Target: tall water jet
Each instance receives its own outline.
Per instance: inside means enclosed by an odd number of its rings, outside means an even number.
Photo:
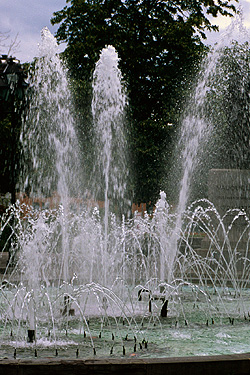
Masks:
[[[156,220],[156,225],[158,233],[160,244],[160,249],[159,272],[159,277],[161,281],[165,280],[166,267],[168,267],[168,256],[169,250],[168,246],[169,234],[170,229],[169,228],[170,224],[169,219],[169,206],[166,200],[166,194],[163,190],[160,193],[160,199],[157,201],[154,219]]]
[[[173,268],[178,249],[178,241],[181,235],[183,222],[183,215],[188,205],[193,182],[197,166],[207,152],[208,145],[214,126],[215,119],[214,114],[217,111],[209,105],[209,101],[213,99],[214,91],[218,90],[221,83],[221,77],[224,73],[221,67],[221,60],[225,50],[225,46],[230,46],[238,38],[249,38],[243,26],[242,16],[240,11],[222,36],[219,43],[209,50],[207,55],[203,60],[201,65],[199,74],[196,80],[194,89],[188,100],[182,117],[181,126],[180,139],[177,148],[177,155],[179,155],[181,175],[179,186],[179,193],[178,202],[176,210],[176,222],[169,240],[169,250],[167,253],[167,262],[166,279],[170,282],[173,277]]]
[[[74,126],[72,99],[67,77],[67,71],[59,57],[58,46],[55,39],[47,28],[44,28],[41,33],[41,42],[39,45],[39,55],[29,77],[29,107],[27,115],[23,122],[23,127],[21,135],[21,140],[23,147],[23,156],[25,162],[23,176],[23,188],[31,195],[41,197],[51,197],[56,191],[59,196],[59,202],[66,206],[69,198],[78,196],[80,193],[80,176],[77,138]]]
[[[206,112],[205,100],[211,83],[211,79],[216,69],[218,59],[220,55],[218,48],[214,51],[210,52],[203,62],[199,75],[197,84],[186,110],[184,112],[182,123],[180,140],[178,146],[178,150],[181,151],[181,174],[180,189],[176,213],[176,222],[170,239],[169,248],[167,278],[168,282],[170,282],[173,276],[173,266],[178,248],[177,243],[180,237],[182,225],[183,214],[187,206],[190,193],[191,183],[200,155],[205,146],[207,140],[209,136],[211,128],[211,123]]]
[[[93,94],[92,107],[94,134],[94,146],[96,161],[95,160],[94,172],[97,183],[93,188],[96,189],[95,196],[97,196],[101,188],[105,203],[104,224],[104,248],[103,261],[105,265],[107,261],[107,252],[108,224],[110,209],[110,204],[112,204],[112,209],[123,207],[124,203],[128,175],[127,164],[126,142],[124,122],[125,118],[124,114],[127,101],[125,90],[122,84],[122,76],[118,66],[119,60],[118,55],[114,47],[110,46],[102,50],[93,75]],[[106,284],[106,275],[104,275],[104,284]]]
[[[41,31],[41,42],[39,46],[39,56],[36,60],[34,68],[29,77],[29,108],[23,123],[21,138],[23,149],[24,169],[22,175],[21,192],[25,192],[32,198],[49,198],[53,207],[61,204],[66,217],[72,199],[80,196],[80,170],[76,132],[74,128],[74,122],[71,95],[67,77],[67,72],[60,59],[58,51],[58,46],[55,39],[46,27]],[[68,280],[69,276],[68,267],[68,252],[69,248],[67,232],[62,218],[62,256],[63,260],[60,272],[59,279]]]

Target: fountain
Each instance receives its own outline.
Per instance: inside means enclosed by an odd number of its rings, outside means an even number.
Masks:
[[[126,197],[126,141],[124,125],[124,114],[127,101],[118,65],[117,53],[112,46],[102,49],[94,74],[92,107],[96,162],[92,174],[97,175],[102,189],[93,188],[96,194],[90,197],[85,194],[78,154],[77,137],[66,70],[57,55],[57,44],[48,29],[43,29],[39,56],[30,82],[31,104],[23,123],[22,140],[25,165],[22,175],[20,200],[1,217],[1,236],[5,238],[2,255],[9,253],[9,260],[3,268],[0,303],[1,335],[0,357],[19,359],[38,357],[48,364],[54,358],[100,359],[100,364],[108,369],[106,358],[118,365],[121,358],[128,365],[124,358],[135,359],[140,367],[144,363],[163,366],[166,357],[203,356],[221,354],[244,353],[249,351],[248,329],[250,313],[249,284],[250,271],[249,236],[250,222],[247,210],[231,206],[224,212],[210,200],[203,198],[189,202],[190,183],[202,149],[208,142],[213,125],[206,113],[204,104],[213,90],[220,65],[223,48],[220,44],[205,60],[192,97],[192,111],[188,110],[184,112],[183,129],[178,151],[183,161],[179,200],[176,210],[169,206],[165,192],[161,192],[153,214],[129,218],[115,214],[111,209]],[[243,176],[236,171],[235,186],[246,194],[249,181],[248,170]],[[211,199],[218,186],[217,172],[211,171]],[[101,194],[104,198],[104,215],[96,201]],[[234,366],[230,361],[224,358],[224,369]],[[222,195],[230,185],[228,181],[220,189]],[[188,363],[180,359],[175,364],[180,366]],[[238,202],[243,202],[246,197],[240,196]]]

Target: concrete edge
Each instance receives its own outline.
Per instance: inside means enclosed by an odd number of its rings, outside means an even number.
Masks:
[[[41,375],[39,374],[54,375],[81,375],[102,375],[107,374],[111,375],[116,374],[123,375],[127,374],[146,375],[174,375],[178,374],[193,375],[203,375],[207,374],[212,375],[250,375],[250,353],[238,354],[210,356],[182,357],[164,358],[142,358],[114,359],[110,358],[104,359],[69,359],[47,358],[25,359],[0,359],[0,374],[9,375]]]

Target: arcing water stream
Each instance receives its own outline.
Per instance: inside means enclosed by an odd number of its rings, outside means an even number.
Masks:
[[[92,106],[97,148],[101,155],[94,170],[102,170],[103,190],[106,203],[104,221],[97,206],[91,210],[81,197],[83,193],[77,154],[78,147],[66,70],[61,64],[54,39],[45,28],[40,49],[41,55],[36,63],[35,72],[30,85],[32,92],[31,106],[24,124],[22,136],[25,157],[32,171],[24,174],[24,181],[30,196],[38,196],[51,206],[38,210],[20,203],[10,207],[1,219],[1,234],[3,255],[8,248],[10,259],[2,277],[0,306],[2,349],[3,355],[25,356],[39,352],[41,356],[56,355],[108,356],[170,356],[214,353],[213,345],[216,341],[217,353],[249,351],[250,343],[243,337],[248,330],[250,306],[248,289],[250,268],[249,239],[250,222],[246,212],[235,207],[222,215],[216,207],[206,199],[197,200],[187,207],[191,181],[199,154],[211,127],[203,106],[211,87],[211,75],[216,77],[222,49],[218,48],[206,59],[192,102],[193,110],[185,112],[181,142],[183,171],[178,209],[173,213],[166,200],[166,194],[162,191],[153,216],[135,217],[131,219],[117,218],[109,208],[109,201],[115,196],[116,202],[123,199],[127,173],[122,152],[117,155],[117,149],[122,150],[124,130],[122,122],[126,98],[122,87],[117,54],[114,48],[109,46],[102,51],[94,75],[93,89],[94,97]],[[238,223],[242,230],[236,242],[232,240],[231,233]],[[33,335],[27,344],[27,331],[32,331]]]

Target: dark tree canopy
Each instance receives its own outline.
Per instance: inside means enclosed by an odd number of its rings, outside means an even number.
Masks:
[[[15,58],[2,55],[0,66],[0,125],[1,129],[0,136],[0,193],[4,194],[8,192],[11,193],[11,200],[13,204],[15,201],[15,194],[18,181],[19,163],[19,141],[21,122],[21,115],[25,104],[24,95],[27,85],[25,81],[27,69],[27,66],[22,66],[18,63],[15,62]],[[8,76],[14,73],[16,76],[14,90],[8,82]]]
[[[188,86],[188,81],[195,69],[197,62],[205,50],[202,39],[206,30],[213,30],[217,27],[211,24],[209,16],[230,15],[235,11],[235,1],[223,0],[175,0],[169,1],[155,0],[67,0],[68,5],[60,11],[56,12],[51,20],[52,24],[60,24],[56,36],[59,42],[67,42],[65,57],[74,78],[89,83],[101,49],[108,45],[113,45],[116,49],[120,58],[120,67],[127,85],[130,102],[132,125],[131,131],[134,154],[134,169],[138,178],[134,188],[136,201],[147,201],[156,199],[161,186],[161,180],[164,170],[156,166],[161,164],[161,152],[170,147],[173,130],[168,127],[168,123],[176,125],[182,101]],[[145,138],[145,129],[149,134]],[[145,179],[142,185],[141,176]]]
[[[241,44],[235,41],[232,45],[221,50],[217,73],[213,77],[213,84],[210,91],[208,99],[208,113],[214,124],[213,133],[213,143],[211,149],[213,167],[220,168],[249,169],[250,157],[250,99],[249,95],[250,87],[250,54],[249,43],[247,42]]]

